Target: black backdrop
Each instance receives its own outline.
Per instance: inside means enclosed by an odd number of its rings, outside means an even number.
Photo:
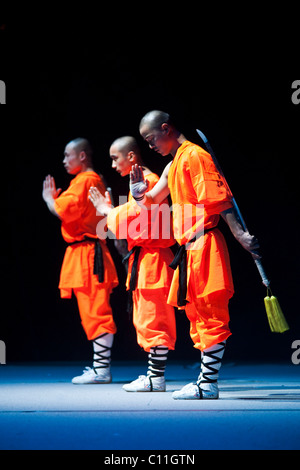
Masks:
[[[42,23],[29,38],[27,25],[16,31],[7,26],[1,29],[2,63],[1,77],[7,84],[7,105],[1,107],[2,131],[2,262],[2,303],[0,321],[0,339],[6,342],[7,361],[83,361],[91,358],[91,347],[82,330],[75,300],[60,300],[57,286],[65,245],[60,234],[60,223],[48,211],[41,196],[43,178],[49,173],[55,177],[58,187],[66,188],[70,180],[62,165],[64,145],[73,138],[81,136],[90,139],[95,151],[95,169],[103,174],[116,199],[128,192],[128,179],[123,179],[112,170],[108,150],[113,139],[123,135],[134,135],[140,143],[146,163],[159,174],[169,160],[151,152],[138,134],[139,120],[150,109],[161,109],[170,112],[187,138],[202,145],[194,130],[197,126],[207,135],[218,157],[249,228],[260,239],[265,267],[291,329],[282,335],[270,332],[263,303],[266,292],[251,258],[233,238],[226,225],[222,225],[222,230],[228,242],[236,292],[230,303],[232,336],[226,354],[227,360],[290,360],[292,342],[300,337],[299,307],[297,303],[299,250],[297,229],[299,209],[299,181],[297,167],[300,145],[298,139],[300,107],[291,102],[292,82],[298,78],[286,50],[278,48],[267,39],[255,45],[250,41],[239,45],[237,40],[225,46],[221,37],[214,45],[205,43],[200,35],[185,42],[172,40],[172,30],[166,34],[154,25],[157,43],[141,27],[139,34],[129,34],[126,27],[104,33],[102,28],[81,35],[76,41],[74,32],[55,42],[57,32],[54,23],[46,32]],[[118,270],[121,282],[111,298],[118,329],[113,354],[115,360],[143,359],[146,355],[136,344],[135,333],[125,311],[126,297],[124,286],[125,274],[113,245],[109,242]],[[174,359],[199,360],[199,353],[192,348],[185,314],[177,312],[178,333],[177,348],[170,356]]]

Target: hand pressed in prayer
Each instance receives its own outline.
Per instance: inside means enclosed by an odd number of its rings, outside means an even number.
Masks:
[[[99,190],[95,187],[91,187],[89,191],[89,199],[93,204],[97,211],[98,215],[101,215],[106,216],[111,211],[112,207],[110,196],[108,191],[105,192],[105,196],[102,195]]]

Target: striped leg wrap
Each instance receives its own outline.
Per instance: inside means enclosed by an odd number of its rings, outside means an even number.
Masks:
[[[160,377],[164,376],[167,361],[168,349],[167,347],[163,346],[155,346],[157,347],[153,347],[150,349],[150,353],[148,356],[148,367],[147,376],[151,378],[152,377]]]
[[[210,384],[217,383],[218,378],[224,352],[225,351],[226,341],[224,341],[213,346],[207,349],[202,352],[201,365],[201,372],[198,378],[197,384],[199,389],[201,395],[201,389],[206,390],[205,384]]]
[[[97,369],[101,369],[110,367],[111,357],[111,352],[113,340],[114,335],[109,333],[104,333],[97,338],[93,340],[94,355],[93,360],[93,369],[97,375]]]

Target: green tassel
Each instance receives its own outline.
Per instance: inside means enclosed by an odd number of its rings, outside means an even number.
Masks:
[[[290,329],[289,328],[280,306],[278,300],[275,296],[271,295],[271,298],[268,294],[264,299],[265,306],[268,320],[271,331],[274,332],[282,333]]]

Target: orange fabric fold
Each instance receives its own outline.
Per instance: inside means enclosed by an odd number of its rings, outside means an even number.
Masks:
[[[232,207],[230,198],[222,179],[215,166],[210,155],[202,148],[186,140],[178,149],[169,171],[168,181],[173,207],[173,218],[174,236],[180,245],[185,244],[197,234],[218,224],[220,212]],[[188,281],[187,300],[190,302],[218,291],[226,289],[231,297],[234,291],[228,251],[224,237],[218,229],[214,229],[203,235],[190,245],[187,251],[187,277]],[[177,306],[178,271],[177,267],[172,283],[168,300],[172,305]],[[195,215],[188,222],[184,217],[185,213]]]
[[[175,242],[172,231],[171,213],[167,199],[151,210],[145,210],[140,208],[129,193],[128,202],[112,210],[108,216],[107,221],[108,228],[119,238],[127,238],[129,251],[135,246],[141,246],[137,269],[138,275],[136,289],[132,292],[133,302],[133,321],[136,329],[138,344],[149,352],[151,347],[162,345],[174,350],[176,338],[176,329],[174,308],[167,304],[167,297],[173,274],[173,270],[169,266],[174,257],[170,248]],[[149,190],[153,187],[160,178],[152,173],[145,177],[149,182]],[[127,281],[126,285],[128,290],[134,255],[129,258]]]
[[[105,240],[100,240],[103,258],[104,274],[104,283],[99,283],[98,276],[93,273],[94,262],[95,244],[91,239],[67,247],[65,253],[61,269],[59,284],[60,293],[62,298],[71,298],[73,291],[76,296],[83,327],[89,340],[94,339],[104,332],[115,333],[116,329],[109,300],[112,289],[118,285],[118,279],[116,270]],[[103,217],[97,216],[95,208],[88,198],[90,186],[96,186],[103,195],[105,191],[105,186],[99,175],[92,171],[79,173],[71,182],[68,189],[61,194],[55,201],[55,209],[61,220],[61,230],[64,240],[68,243],[82,241],[86,237],[97,239],[96,226]]]

